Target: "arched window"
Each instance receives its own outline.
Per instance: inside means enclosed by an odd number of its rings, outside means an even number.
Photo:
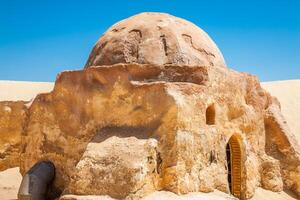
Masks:
[[[214,125],[215,123],[215,108],[214,104],[210,105],[206,110],[206,124],[209,125]]]

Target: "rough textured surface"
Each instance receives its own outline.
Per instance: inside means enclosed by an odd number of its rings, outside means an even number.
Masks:
[[[6,101],[2,101],[0,104],[0,171],[10,168],[14,167],[19,166],[19,158],[21,150],[21,135],[23,131],[26,121],[27,115],[26,116],[27,109],[25,105],[24,106],[25,102],[21,101],[12,102]]]
[[[262,83],[262,87],[269,91],[272,95],[277,97],[279,101],[282,106],[281,111],[289,126],[293,134],[295,134],[297,141],[300,141],[300,113],[299,115],[300,107],[300,94],[299,90],[300,86],[300,80],[285,80],[287,81],[282,81],[266,82]]]
[[[67,192],[69,187],[72,192],[81,194],[85,192],[80,185],[85,184],[95,186],[87,179],[80,179],[81,183],[76,185],[76,176],[83,177],[80,173],[76,174],[76,167],[83,167],[90,149],[86,147],[98,133],[104,132],[107,139],[114,136],[121,136],[125,138],[134,136],[139,140],[155,138],[157,142],[157,150],[161,157],[159,178],[148,186],[139,190],[139,196],[155,190],[167,190],[180,194],[199,191],[210,192],[215,188],[228,193],[228,188],[225,149],[227,142],[232,135],[238,135],[241,141],[243,154],[243,193],[247,199],[255,193],[255,188],[261,185],[269,189],[274,181],[279,183],[283,179],[285,187],[298,191],[297,165],[299,167],[297,144],[289,134],[288,128],[283,126],[283,120],[276,100],[263,90],[255,77],[223,68],[201,67],[138,65],[129,64],[112,66],[92,67],[82,71],[62,72],[58,78],[53,92],[37,96],[29,110],[29,117],[26,132],[23,137],[23,147],[21,169],[23,173],[39,160],[52,160],[57,168],[56,187]],[[215,115],[214,124],[210,125],[206,124],[206,110],[210,105],[214,105]],[[135,180],[131,187],[140,188],[140,179],[135,179],[135,173],[129,173],[122,181]],[[109,179],[103,179],[95,184],[99,188],[111,184]],[[266,168],[264,164],[273,158],[277,160],[272,168]],[[99,173],[97,165],[86,165],[88,171]],[[93,190],[93,194],[104,195],[103,190]],[[286,142],[279,138],[274,137],[270,138],[268,134],[274,134],[284,138]],[[101,161],[107,157],[99,155],[96,160]],[[281,157],[276,155],[282,151],[287,156]],[[270,141],[275,150],[267,148]],[[128,166],[124,164],[117,167],[124,169]],[[87,193],[93,189],[89,187],[85,187]],[[280,177],[276,165],[280,165]],[[271,122],[273,129],[267,128]],[[111,194],[116,191],[105,191]],[[136,172],[141,175],[143,170]],[[131,148],[135,151],[140,148]],[[79,169],[84,172],[84,168]]]
[[[1,130],[2,135],[14,127],[21,127],[15,133],[22,137],[16,147],[20,152],[20,167],[23,174],[40,160],[50,160],[56,165],[56,178],[52,188],[54,193],[92,195],[109,195],[117,198],[138,199],[158,190],[165,190],[180,194],[195,192],[211,192],[215,189],[229,193],[228,171],[226,145],[233,137],[237,142],[240,154],[240,171],[241,199],[249,199],[254,195],[256,188],[260,186],[273,191],[290,190],[300,195],[300,165],[299,148],[281,113],[278,101],[262,89],[257,78],[248,74],[236,72],[220,65],[212,65],[203,61],[203,66],[191,64],[185,65],[176,62],[171,65],[164,63],[156,64],[133,64],[133,60],[128,64],[103,65],[108,55],[100,59],[101,66],[88,66],[83,70],[62,72],[58,77],[53,92],[38,95],[28,109],[20,102],[26,112],[26,116],[16,121],[9,120],[10,112],[4,112],[1,116],[8,125]],[[7,159],[16,158],[6,148],[3,153]],[[2,169],[10,167],[6,162],[0,162]],[[23,109],[19,109],[16,115],[21,115]],[[5,107],[5,103],[16,104],[12,102],[1,102]],[[111,57],[118,54],[111,52]],[[158,15],[165,16],[168,20],[168,15]]]
[[[261,83],[265,88],[267,84],[267,89],[271,88],[270,92],[275,91],[275,95],[279,98],[282,107],[282,111],[285,116],[289,117],[290,121],[288,121],[288,125],[293,125],[299,119],[297,113],[293,113],[290,117],[289,111],[297,110],[299,105],[297,102],[300,101],[300,96],[295,92],[298,91],[291,88],[298,88],[300,81],[294,80],[292,81],[286,81],[274,82],[274,86],[273,82]],[[18,168],[13,168],[0,172],[0,193],[1,199],[6,200],[16,199],[19,185],[22,178]],[[293,197],[284,192],[274,192],[257,188],[254,195],[253,200],[292,200],[297,199],[297,197]],[[145,198],[151,197],[154,199],[165,199],[163,200],[172,199],[189,199],[189,200],[193,197],[198,200],[200,198],[209,198],[204,194],[200,193],[176,196],[172,193],[166,192],[153,192]],[[15,92],[18,93],[20,87],[22,86],[22,90],[27,91],[29,90],[27,86],[34,85],[34,88],[38,88],[42,87],[40,90],[43,92],[48,92],[43,90],[43,84],[40,87],[40,83],[33,82],[29,84],[24,84],[22,85],[16,82],[10,82],[5,84],[9,88],[17,88],[17,90],[13,89],[10,90],[9,99]],[[85,200],[100,199],[102,200],[113,199],[109,197],[86,195],[74,196],[76,195],[65,195],[64,198],[71,198]],[[216,194],[216,190],[212,193],[206,193],[214,198],[213,199],[221,198],[223,194]],[[5,95],[0,97],[5,100],[7,97]],[[30,95],[24,92],[25,98]],[[290,93],[294,93],[296,95],[290,95]],[[24,97],[20,96],[19,98],[23,99]],[[17,83],[17,87],[13,85]],[[297,132],[293,132],[297,136]],[[13,99],[16,100],[21,100],[19,99]],[[0,84],[5,81],[0,82]],[[4,93],[0,93],[3,95]]]
[[[159,170],[157,167],[159,164],[159,156],[156,150],[157,146],[157,141],[154,139],[138,139],[135,137],[124,137],[124,131],[128,132],[133,130],[113,130],[109,129],[104,131],[110,135],[112,131],[121,138],[115,136],[106,138],[107,135],[103,132],[99,133],[88,145],[86,150],[81,159],[76,166],[76,170],[75,174],[71,179],[67,193],[86,194],[99,194],[108,195],[114,198],[121,199],[131,196],[131,195],[138,196],[141,189],[144,193],[145,190],[154,191],[158,182],[159,174]]]
[[[300,196],[300,158],[299,151],[300,153],[299,147],[294,136],[290,131],[288,126],[282,115],[280,114],[279,109],[279,105],[274,104],[269,106],[265,113],[265,123],[266,145],[266,153],[271,156],[280,161],[281,165],[281,175],[283,176],[283,180],[285,184],[285,187],[290,188]]]
[[[35,98],[37,94],[50,92],[53,88],[55,84],[48,82],[36,82],[14,81],[0,81],[0,147],[0,171],[12,167],[19,166],[19,161],[21,141],[21,135],[26,127],[27,113],[28,108],[31,104],[31,101]]]
[[[283,184],[280,171],[280,164],[278,160],[272,159],[270,157],[264,161],[261,166],[262,170],[262,178],[261,176],[262,187],[266,189],[270,190],[274,192],[279,192],[283,190]]]
[[[222,55],[218,48],[215,44],[205,32],[190,22],[167,14],[159,13],[143,13],[131,17],[125,20],[118,22],[105,32],[96,44],[85,66],[109,65],[119,63],[160,64],[158,65],[168,64],[189,65],[193,66],[200,65],[225,67],[226,65]]]

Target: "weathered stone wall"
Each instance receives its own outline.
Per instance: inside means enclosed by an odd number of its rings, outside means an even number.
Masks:
[[[26,116],[27,109],[25,102],[21,101],[13,102],[6,101],[2,101],[0,104],[0,171],[6,170],[6,169],[14,167],[19,166],[20,151],[21,141],[21,135],[24,131],[27,115]]]
[[[155,190],[168,190],[180,194],[198,191],[209,192],[218,189],[228,193],[228,186],[225,148],[232,134],[236,136],[241,144],[242,158],[242,193],[244,198],[250,198],[254,193],[256,187],[261,186],[272,191],[280,191],[285,187],[297,191],[299,187],[297,180],[298,173],[297,169],[298,157],[297,144],[292,140],[283,143],[282,139],[270,139],[268,134],[274,134],[286,138],[286,130],[277,128],[275,132],[269,128],[268,116],[273,113],[275,127],[280,125],[282,119],[278,117],[279,107],[276,101],[260,87],[258,80],[254,77],[224,68],[178,66],[165,66],[126,64],[109,66],[93,67],[84,70],[64,72],[60,74],[51,93],[39,95],[34,101],[28,111],[28,120],[25,131],[22,135],[21,170],[24,174],[35,163],[40,160],[51,160],[57,168],[55,183],[57,189],[66,193],[105,195],[121,198],[128,196],[138,197]],[[214,121],[207,123],[207,107],[210,107]],[[289,153],[289,159],[277,157],[280,151]],[[270,151],[269,142],[280,147],[277,151]],[[108,174],[110,168],[114,173]],[[131,183],[125,187],[125,182]],[[278,109],[271,111],[271,107]]]
[[[180,18],[164,13],[142,13],[119,22],[115,24],[105,32],[95,45],[90,55],[85,67],[105,65],[110,65],[120,63],[135,63],[144,64],[169,65],[171,64],[176,65],[203,66],[226,67],[226,65],[222,54],[211,38],[201,29],[192,23]]]
[[[164,14],[145,13],[128,19],[117,24],[107,31],[94,47],[84,70],[62,72],[58,77],[53,92],[38,95],[27,109],[23,102],[0,102],[0,170],[19,165],[22,173],[27,172],[37,161],[48,160],[53,162],[56,168],[56,177],[52,189],[53,193],[92,195],[108,195],[117,198],[139,199],[145,195],[156,190],[167,190],[179,194],[201,191],[206,193],[217,189],[229,193],[228,172],[226,147],[230,138],[234,137],[240,149],[241,199],[250,199],[258,186],[274,191],[291,190],[300,196],[300,150],[280,112],[279,102],[262,89],[256,77],[228,69],[220,51],[206,33],[189,22]]]

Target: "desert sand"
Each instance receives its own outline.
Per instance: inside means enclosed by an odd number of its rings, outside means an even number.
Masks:
[[[299,141],[300,141],[300,91],[300,80],[288,80],[286,81],[282,81],[266,82],[262,83],[262,86],[274,96],[277,97],[281,104],[281,109],[284,116],[292,132],[295,136],[298,142]]]
[[[0,81],[0,101],[15,101],[19,100],[28,101],[32,100],[37,94],[41,93],[45,93],[50,91],[53,89],[54,83],[48,82],[36,82],[16,81]]]
[[[19,172],[19,168],[13,168],[0,172],[0,199],[7,200],[16,199],[19,186],[22,179],[22,177],[20,173]]]
[[[282,112],[288,123],[292,132],[294,133],[297,140],[300,141],[300,91],[299,93],[300,85],[300,80],[289,80],[285,81],[279,81],[262,83],[263,87],[271,93],[272,95],[277,97],[281,103]],[[11,101],[21,100],[28,101],[32,100],[38,93],[45,93],[51,91],[54,85],[53,83],[45,82],[32,82],[10,81],[0,81],[0,101],[10,100]],[[21,176],[19,172],[19,168],[13,168],[0,172],[0,199],[3,200],[16,199],[19,185],[21,181]],[[209,194],[199,193],[192,193],[181,197],[169,192],[156,192],[149,195],[146,199],[148,200],[165,198],[166,199],[229,199],[227,194],[217,191]],[[297,199],[283,192],[279,193],[275,193],[262,189],[258,189],[253,198],[255,200],[288,200]]]

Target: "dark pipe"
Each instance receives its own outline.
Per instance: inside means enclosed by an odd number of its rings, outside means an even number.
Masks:
[[[37,163],[36,163],[25,175],[22,180],[18,193],[18,200],[46,200],[46,197],[49,185],[51,184],[54,179],[55,175],[55,167],[53,163],[49,161],[42,161]]]

